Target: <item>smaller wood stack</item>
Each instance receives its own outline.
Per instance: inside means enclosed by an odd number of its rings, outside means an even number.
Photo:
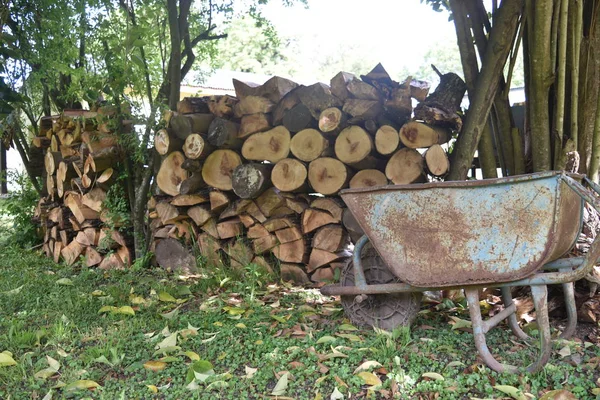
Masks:
[[[56,117],[43,117],[40,123],[40,136],[33,138],[31,147],[40,148],[46,153],[43,157],[47,196],[40,199],[34,215],[40,220],[44,237],[43,252],[57,262],[61,260],[70,265],[84,256],[84,264],[89,267],[98,266],[103,269],[122,268],[130,265],[132,259],[128,237],[119,231],[119,222],[111,220],[103,205],[107,192],[116,181],[116,167],[123,158],[117,135],[108,128],[114,124],[115,109],[107,107],[96,112],[82,111],[68,111]],[[127,120],[122,127],[124,131],[130,130],[131,124]]]

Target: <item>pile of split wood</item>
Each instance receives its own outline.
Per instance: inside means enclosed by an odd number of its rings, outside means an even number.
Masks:
[[[130,240],[116,229],[118,224],[113,221],[107,224],[109,217],[103,207],[103,202],[110,187],[115,183],[118,171],[114,170],[123,157],[116,135],[111,129],[116,122],[114,109],[102,108],[97,112],[81,111],[67,111],[57,117],[43,117],[40,123],[40,136],[34,138],[31,145],[44,151],[44,171],[47,195],[39,200],[34,216],[40,221],[44,236],[43,252],[57,262],[61,260],[70,265],[84,256],[85,266],[98,266],[103,269],[120,268],[130,265],[131,261]],[[126,121],[123,129],[131,129],[131,124]]]
[[[154,146],[163,159],[156,177],[161,193],[150,200],[149,208],[155,248],[159,262],[170,263],[166,255],[181,250],[159,245],[167,238],[176,247],[178,238],[188,243],[197,242],[203,255],[213,264],[227,264],[237,269],[252,262],[263,265],[279,265],[282,278],[305,284],[333,279],[335,270],[346,263],[351,235],[355,240],[360,231],[337,195],[341,189],[428,181],[428,176],[441,178],[448,172],[449,164],[443,145],[449,141],[453,132],[460,130],[461,120],[457,113],[464,91],[464,83],[455,73],[441,75],[441,82],[435,92],[428,95],[429,84],[409,78],[403,83],[395,82],[379,64],[368,74],[360,78],[344,72],[337,74],[328,85],[320,83],[304,87],[281,77],[273,77],[261,86],[235,81],[236,97],[187,98],[180,102],[177,111],[165,115],[165,128],[156,133]]]

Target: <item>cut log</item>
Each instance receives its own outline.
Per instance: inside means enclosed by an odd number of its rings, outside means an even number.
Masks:
[[[312,248],[318,249],[333,253],[335,253],[347,249],[350,243],[348,232],[339,224],[330,224],[332,225],[327,225],[320,228],[316,231],[312,241]]]
[[[255,254],[259,255],[271,250],[278,245],[278,241],[276,236],[272,234],[267,235],[253,240],[253,249]]]
[[[187,214],[194,222],[197,226],[201,226],[207,222],[212,216],[209,205],[199,205],[191,208],[187,210]]]
[[[310,255],[309,261],[306,268],[307,272],[311,272],[315,270],[320,267],[324,266],[328,264],[351,256],[351,253],[348,251],[343,251],[336,253],[325,251],[317,248],[313,248]]]
[[[271,115],[262,113],[252,114],[243,116],[241,120],[240,127],[238,135],[239,138],[244,138],[258,132],[262,132],[268,130],[272,128]]]
[[[411,80],[410,85],[410,95],[419,102],[424,101],[428,94],[431,86],[429,82],[418,80]]]
[[[304,238],[298,240],[282,244],[280,244],[273,248],[273,253],[276,258],[283,262],[302,263],[306,261],[307,257],[307,249],[306,244]]]
[[[287,282],[291,282],[294,284],[301,286],[305,286],[311,283],[307,275],[301,267],[295,264],[283,263],[280,266],[280,280]]]
[[[48,151],[46,153],[44,162],[45,168],[47,175],[52,175],[55,173],[56,169],[63,158],[60,152],[56,152]]]
[[[387,178],[395,184],[408,184],[418,182],[423,182],[425,178],[423,158],[417,150],[408,148],[403,148],[399,150],[391,157],[386,166],[385,173]]]
[[[247,164],[241,164],[234,169],[232,177],[232,185],[234,193],[242,199],[252,199],[256,198],[272,185],[271,179],[270,179],[273,166],[268,164],[249,163]]]
[[[235,168],[242,163],[239,155],[235,152],[231,150],[224,150],[220,149],[215,151],[208,156],[202,168],[202,176],[204,180],[208,185],[221,190],[232,190],[232,175]]]
[[[356,118],[367,119],[372,119],[376,117],[383,112],[383,108],[381,103],[378,101],[372,100],[354,99],[350,98],[346,100],[342,109],[343,111],[351,116]]]
[[[247,96],[240,100],[236,105],[234,109],[234,115],[239,118],[247,115],[259,113],[269,113],[274,110],[275,105],[272,101],[264,97],[258,96]]]
[[[220,149],[238,149],[242,147],[243,141],[238,135],[240,128],[240,124],[221,118],[216,118],[210,125],[208,132],[207,139],[210,144]]]
[[[160,190],[169,195],[174,196],[179,195],[179,187],[182,182],[188,178],[188,172],[181,167],[182,164],[185,158],[181,152],[175,151],[168,155],[162,162],[156,178],[157,185]]]
[[[304,129],[293,136],[290,142],[290,150],[295,157],[303,161],[308,162],[312,161],[320,157],[330,155],[326,153],[329,147],[329,142],[317,129]]]
[[[304,164],[297,160],[289,158],[286,158],[276,163],[271,175],[271,179],[275,187],[283,192],[305,191],[308,188],[306,184],[307,174],[307,170]]]
[[[199,113],[206,114],[210,113],[209,107],[206,97],[186,97],[177,103],[177,112],[180,114],[190,114]]]
[[[208,113],[204,114],[196,114],[176,115],[172,116],[169,122],[169,126],[173,133],[180,139],[185,140],[191,133],[200,133],[205,134],[209,132],[209,128],[215,117],[211,114]]]
[[[179,193],[182,195],[187,195],[197,193],[201,190],[207,187],[207,185],[202,176],[202,173],[196,172],[186,179],[182,181],[179,187]]]
[[[214,116],[219,117],[229,117],[234,115],[234,110],[235,106],[238,102],[237,98],[227,95],[216,95],[214,96],[210,96],[208,102],[209,110]]]
[[[285,199],[276,188],[269,188],[255,200],[255,203],[263,215],[268,218],[268,217],[272,216],[273,211],[280,207],[285,205]]]
[[[245,267],[252,262],[254,255],[251,248],[242,240],[235,240],[229,242],[224,248],[225,253],[232,259],[240,263],[242,267]]]
[[[193,206],[199,204],[206,203],[210,201],[208,196],[201,194],[182,194],[172,198],[170,202],[171,205],[181,207],[189,206]]]
[[[332,94],[329,86],[322,83],[316,83],[312,85],[297,88],[296,92],[301,103],[305,105],[310,111],[314,119],[318,119],[322,111],[331,107],[338,107],[342,106],[342,102]]]
[[[93,247],[87,247],[85,251],[85,263],[87,267],[92,267],[97,265],[100,264],[103,258],[102,257]]]
[[[415,121],[410,121],[402,126],[399,133],[399,137],[404,146],[411,148],[427,148],[435,144],[443,144],[448,142],[451,138],[451,133],[445,128],[429,125]]]
[[[197,272],[196,261],[189,250],[184,247],[181,243],[174,239],[168,239],[160,240],[156,246],[155,253],[157,264],[166,270],[179,271],[187,274]]]
[[[73,240],[65,247],[60,251],[60,253],[68,267],[77,261],[86,248],[81,245],[75,240]]]
[[[330,89],[333,95],[340,99],[341,101],[345,101],[351,96],[347,88],[348,83],[354,80],[358,80],[358,77],[350,73],[344,72],[340,72],[332,78],[330,82]]]
[[[347,120],[347,116],[339,108],[335,107],[331,107],[322,111],[319,117],[318,122],[318,126],[320,131],[326,134],[331,135],[337,135],[346,125]]]
[[[393,127],[389,125],[383,125],[376,131],[375,138],[375,146],[376,150],[379,154],[386,155],[391,155],[397,150],[400,140],[399,134],[397,130]]]
[[[161,155],[166,155],[172,152],[177,150],[181,150],[183,145],[184,141],[166,129],[161,129],[155,134],[154,141],[154,146],[157,152]]]
[[[423,155],[427,169],[430,174],[434,176],[439,177],[443,176],[448,173],[450,168],[450,164],[446,152],[439,144],[435,144],[428,149]]]
[[[204,160],[215,148],[206,141],[206,137],[200,134],[193,133],[188,136],[185,140],[183,147],[183,151],[185,155],[188,159],[199,160]]]
[[[274,163],[289,156],[291,138],[290,133],[284,126],[279,126],[275,128],[265,132],[256,133],[246,139],[242,147],[242,156],[248,160],[261,161],[267,161]]]
[[[310,203],[310,207],[314,209],[323,210],[328,212],[337,222],[341,221],[342,216],[344,208],[343,202],[337,199],[329,197],[320,197],[315,199]]]
[[[313,121],[313,118],[309,109],[305,105],[300,103],[301,104],[297,104],[288,110],[283,114],[282,122],[285,127],[291,132],[298,132],[311,126]]]
[[[296,225],[292,227],[286,228],[275,231],[275,235],[280,243],[285,243],[301,239],[303,235],[301,231]]]
[[[335,194],[340,190],[346,187],[350,178],[350,172],[347,167],[347,166],[337,159],[328,157],[323,157],[310,162],[308,170],[308,180],[313,189],[318,193],[325,195],[331,195]]]
[[[347,83],[347,89],[351,96],[357,99],[372,100],[381,101],[381,95],[377,89],[373,86],[365,82],[358,79],[354,79]]]
[[[234,219],[220,222],[216,225],[217,232],[220,239],[227,239],[241,236],[243,232],[244,228],[243,224],[239,221],[238,217]]]
[[[247,238],[252,239],[256,239],[264,237],[269,235],[271,233],[261,224],[259,223],[254,225],[249,228],[247,234]]]
[[[309,233],[321,227],[329,224],[333,224],[339,222],[339,219],[334,218],[331,214],[325,211],[309,208],[303,212],[302,217],[302,230],[304,234]]]
[[[229,197],[226,193],[216,190],[214,190],[209,193],[210,204],[210,208],[212,213],[219,213],[229,205],[231,201]]]
[[[384,173],[378,170],[374,169],[366,169],[358,172],[353,176],[349,183],[350,189],[378,186],[387,185],[388,181]]]
[[[337,136],[335,143],[335,153],[337,158],[344,163],[349,165],[358,163],[366,159],[373,152],[373,141],[370,135],[362,128],[358,126],[351,126],[345,129]]]

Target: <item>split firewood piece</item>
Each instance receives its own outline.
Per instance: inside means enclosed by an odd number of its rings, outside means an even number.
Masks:
[[[64,203],[71,211],[79,223],[83,223],[87,219],[99,219],[99,213],[82,204],[81,200],[82,196],[78,193],[73,192],[69,192],[65,197]]]
[[[404,82],[403,84],[392,89],[391,94],[384,102],[384,109],[387,115],[399,124],[403,123],[410,118],[412,111],[412,102],[410,92],[409,82]]]
[[[103,258],[102,257],[93,247],[87,247],[85,251],[85,262],[87,267],[92,267],[97,265],[100,264]]]
[[[131,266],[132,260],[132,253],[129,247],[123,246],[122,246],[117,249],[117,254],[122,261],[125,267],[127,267]]]
[[[415,119],[421,120],[429,124],[445,126],[451,129],[459,131],[462,127],[462,120],[457,114],[466,91],[466,83],[456,74],[451,72],[442,75],[434,66],[434,69],[440,77],[440,82],[435,91],[429,95],[415,107],[414,112]]]
[[[32,140],[32,144],[34,147],[46,149],[46,148],[50,147],[50,142],[52,141],[48,138],[44,137],[34,137]]]
[[[242,147],[243,141],[238,135],[240,128],[239,124],[223,118],[215,118],[210,125],[208,132],[207,139],[210,144],[220,149],[238,149]]]
[[[115,249],[121,246],[127,246],[125,239],[121,233],[117,229],[112,230],[104,228],[100,230],[98,241],[99,245],[103,247],[111,249]]]
[[[336,139],[335,144],[335,153],[337,158],[346,164],[356,164],[366,159],[373,152],[373,141],[371,137],[364,129],[359,126],[353,125],[343,130]]]
[[[255,203],[263,215],[268,218],[268,217],[272,216],[273,211],[280,207],[285,205],[285,199],[276,188],[270,188],[264,192],[256,199]]]
[[[376,131],[375,138],[375,146],[376,150],[379,154],[386,155],[390,155],[394,153],[397,149],[399,145],[400,139],[398,131],[393,127],[389,125],[383,125]]]
[[[277,104],[272,113],[273,117],[273,126],[281,125],[286,112],[291,109],[299,103],[299,100],[295,90],[292,90],[283,97]]]
[[[250,205],[252,201],[247,199],[237,199],[229,204],[227,208],[219,215],[219,220],[222,220],[233,217],[237,217],[246,210],[246,208]]]
[[[248,229],[246,237],[250,239],[255,239],[267,236],[271,233],[261,224],[259,223],[253,225]]]
[[[206,205],[198,205],[191,208],[187,210],[187,214],[194,222],[197,226],[201,226],[207,222],[212,216],[210,209],[210,206]]]
[[[434,176],[439,177],[443,176],[447,174],[450,168],[450,164],[446,152],[439,144],[435,144],[428,149],[423,155],[427,169],[430,174]]]
[[[223,266],[221,251],[222,248],[219,240],[206,233],[198,234],[198,239],[197,239],[200,250],[203,256],[205,257],[207,265],[210,267],[219,267]]]
[[[410,83],[410,95],[415,99],[420,102],[425,100],[428,94],[431,87],[430,83],[425,81],[417,80],[412,79]]]
[[[301,162],[295,159],[285,158],[276,163],[271,174],[271,179],[275,187],[283,192],[303,191],[308,189],[306,182],[307,178],[307,170],[305,165]]]
[[[262,132],[268,130],[272,128],[271,115],[262,113],[257,113],[255,114],[246,115],[241,118],[240,128],[238,135],[239,138],[244,138],[258,132]]]
[[[97,132],[83,132],[81,138],[83,142],[86,146],[89,151],[94,153],[106,148],[118,146],[118,137],[113,134],[105,134]]]
[[[280,244],[273,248],[273,253],[276,258],[283,262],[302,263],[306,261],[307,257],[307,249],[306,244],[304,238],[298,240],[286,243]]]
[[[303,161],[308,162],[312,161],[320,157],[329,155],[327,151],[329,147],[329,142],[317,129],[304,129],[293,136],[290,142],[290,150],[295,157]]]
[[[259,255],[271,250],[279,244],[276,236],[272,234],[267,235],[253,240],[253,248],[255,254]]]
[[[199,113],[206,114],[210,113],[209,107],[206,97],[187,97],[177,102],[177,113],[182,114],[194,114]]]
[[[178,241],[172,238],[160,240],[156,246],[155,253],[157,264],[166,270],[179,271],[186,273],[191,273],[197,270],[196,261],[191,252]]]
[[[225,209],[229,205],[231,201],[230,197],[226,193],[216,190],[214,190],[209,193],[210,204],[210,208],[212,213],[218,213]]]
[[[296,226],[296,225],[292,219],[284,216],[285,217],[277,217],[271,218],[266,221],[262,224],[265,229],[270,233],[275,232],[279,230]]]
[[[321,227],[329,224],[333,224],[339,222],[339,219],[334,218],[329,212],[324,211],[311,208],[307,208],[302,215],[302,230],[304,234],[309,233]]]
[[[185,157],[180,151],[174,151],[167,156],[162,162],[156,178],[157,185],[160,190],[169,195],[174,196],[178,195],[181,182],[188,178],[188,172],[181,167]]]
[[[254,264],[262,269],[262,273],[272,276],[274,273],[273,269],[269,262],[266,260],[264,256],[256,256],[252,259],[251,263]]]
[[[47,151],[44,160],[45,169],[47,173],[47,175],[53,175],[60,162],[61,162],[63,158],[60,152],[57,152]]]
[[[316,231],[312,241],[312,247],[318,249],[334,253],[347,249],[350,243],[348,232],[339,224],[330,224],[332,225],[327,225],[320,228]]]
[[[237,98],[227,95],[213,95],[215,96],[210,96],[208,102],[209,110],[214,116],[219,117],[230,117],[234,115],[234,110],[235,106],[238,102]]]
[[[239,155],[235,152],[231,150],[220,149],[213,152],[206,159],[202,169],[202,176],[204,180],[208,185],[221,190],[232,190],[232,178],[233,170],[242,163]]]
[[[176,207],[172,205],[167,202],[159,202],[156,206],[156,211],[163,225],[171,224],[178,220],[182,217],[179,211]]]
[[[206,203],[210,201],[206,195],[200,194],[181,194],[181,195],[174,196],[170,202],[171,205],[180,207],[193,206],[199,204]]]
[[[210,218],[205,224],[200,227],[201,230],[206,233],[217,239],[221,239],[218,232],[215,218]]]
[[[305,105],[310,111],[314,119],[318,119],[322,111],[331,107],[338,107],[342,106],[342,102],[336,97],[332,93],[328,85],[321,83],[316,83],[309,86],[299,87],[296,91],[301,103]]]
[[[279,126],[266,132],[255,133],[246,139],[242,147],[242,156],[248,160],[261,161],[267,161],[274,163],[289,156],[291,138],[290,133],[284,126]]]
[[[247,214],[243,213],[238,216],[240,220],[245,227],[245,228],[249,228],[253,226],[256,222],[254,219],[254,218]]]
[[[310,279],[313,282],[317,284],[328,283],[333,283],[335,280],[335,273],[333,268],[329,266],[321,267],[317,269],[311,274]]]
[[[285,196],[286,198],[286,207],[287,207],[292,210],[297,214],[301,214],[307,207],[308,209],[308,201],[303,198],[303,197],[292,195],[292,197]]]
[[[345,72],[340,72],[330,80],[330,89],[333,95],[340,99],[342,101],[346,101],[351,95],[347,88],[348,83],[354,80],[358,80],[358,77],[353,74]]]
[[[154,146],[157,152],[161,155],[166,155],[173,151],[180,150],[182,148],[184,141],[171,132],[166,129],[161,129],[155,134],[154,141]]]
[[[54,198],[56,188],[55,177],[50,174],[49,173],[46,177],[46,189],[49,195],[53,200]]]
[[[347,118],[346,114],[342,112],[340,108],[335,107],[331,107],[322,111],[320,115],[318,120],[318,124],[319,130],[325,134],[330,135],[337,135],[342,129],[346,127],[347,122]]]
[[[351,253],[348,251],[343,251],[335,253],[334,252],[330,252],[316,248],[313,248],[310,255],[309,261],[306,268],[307,272],[311,272],[315,270],[320,267],[328,264],[351,256]]]
[[[242,99],[248,96],[263,96],[274,102],[280,101],[285,95],[298,86],[298,84],[288,79],[276,76],[274,76],[261,85],[251,83],[247,83],[234,79],[233,82],[237,98]]]
[[[202,176],[202,172],[195,172],[189,177],[182,181],[179,187],[179,193],[182,195],[187,195],[199,192],[201,190],[207,187],[207,185]]]
[[[102,205],[106,198],[106,192],[100,188],[94,188],[89,192],[82,196],[82,203],[91,209],[97,212],[102,212]]]
[[[89,159],[90,160],[89,164],[92,171],[95,172],[100,172],[109,168],[115,165],[121,158],[121,153],[118,147],[109,147],[111,148],[106,148],[94,153],[90,153],[86,161],[86,165]],[[85,171],[85,164],[84,169]]]
[[[169,122],[169,126],[173,133],[180,139],[185,140],[191,133],[200,133],[205,134],[209,132],[209,128],[215,118],[213,114],[207,113],[203,114],[194,114],[176,115],[172,116]]]
[[[377,89],[373,86],[368,83],[358,79],[354,79],[347,83],[347,88],[351,96],[357,99],[372,100],[381,101],[381,95]]]
[[[245,212],[260,223],[266,222],[267,218],[266,216],[265,216],[257,205],[256,202],[252,201],[246,208]]]
[[[427,148],[435,144],[443,144],[448,142],[451,138],[451,133],[448,129],[436,126],[429,125],[415,121],[410,121],[402,126],[399,133],[399,137],[404,146],[411,148]]]
[[[300,103],[295,105],[284,113],[282,119],[282,124],[291,132],[298,132],[311,126],[312,124],[313,118],[309,109],[304,105],[304,104]]]
[[[383,112],[383,105],[378,101],[372,100],[356,99],[350,98],[345,101],[342,111],[343,111],[351,116],[356,118],[367,119],[372,119],[376,117]]]
[[[275,231],[275,235],[280,243],[285,243],[301,239],[303,235],[300,229],[296,225],[291,227],[282,229]]]
[[[387,185],[388,181],[384,173],[376,169],[366,169],[358,172],[353,176],[349,183],[350,189],[378,186]]]
[[[319,158],[311,162],[308,169],[308,180],[310,184],[315,191],[324,195],[331,195],[335,194],[340,190],[346,187],[349,181],[351,173],[346,165],[336,158],[325,157]]]
[[[95,228],[86,228],[83,230],[79,231],[75,239],[80,245],[85,246],[97,246],[99,238],[99,231]]]
[[[409,148],[403,148],[399,150],[391,157],[386,166],[385,173],[387,178],[395,184],[408,184],[418,182],[423,182],[425,178],[424,169],[424,164],[422,156],[417,150]]]
[[[187,160],[186,158],[182,165],[182,168],[192,173],[201,172],[202,168],[202,162],[199,160],[193,160],[188,158]]]
[[[195,133],[191,133],[185,140],[183,147],[183,151],[185,155],[188,159],[199,160],[204,160],[215,148],[209,144],[206,139],[206,136]]]
[[[296,212],[284,205],[279,207],[274,210],[271,214],[272,217],[293,216],[297,214]]]
[[[107,169],[103,171],[97,179],[96,181],[98,184],[102,184],[106,183],[110,181],[114,174],[114,170],[111,168],[107,168]],[[82,178],[82,176],[79,177]]]
[[[233,240],[228,243],[224,248],[225,253],[232,259],[236,260],[238,262],[244,267],[252,262],[254,255],[251,248],[242,240]]]
[[[51,138],[50,151],[53,152],[58,152],[59,150],[59,141],[56,135],[52,135]]]
[[[298,264],[282,263],[280,266],[280,280],[287,282],[291,282],[296,285],[303,286],[309,285],[311,283],[306,273]]]
[[[63,248],[63,243],[59,241],[56,241],[54,244],[54,248],[53,252],[54,262],[57,263],[60,261],[61,251]]]
[[[327,197],[319,197],[311,201],[310,206],[311,208],[321,210],[327,211],[337,222],[341,221],[342,216],[344,208],[343,203],[339,200],[335,198]]]
[[[123,262],[117,253],[111,253],[108,255],[106,255],[98,267],[99,269],[106,270],[112,270],[114,269],[121,270],[125,268],[125,266]]]
[[[248,164],[241,164],[233,170],[232,179],[232,185],[234,193],[242,199],[252,199],[256,198],[272,185],[271,178],[271,171],[274,165],[270,164],[246,163]]]
[[[227,239],[236,237],[241,236],[244,230],[244,226],[239,220],[238,218],[232,218],[234,219],[224,221],[217,223],[216,228],[220,239]]]
[[[73,240],[67,246],[62,249],[60,253],[62,256],[68,267],[80,258],[79,257],[84,251],[86,249],[75,240]]]
[[[259,96],[247,96],[240,100],[236,105],[234,109],[234,115],[238,118],[248,115],[259,113],[269,113],[273,111],[275,105],[272,101],[267,98]]]
[[[83,187],[87,189],[90,188],[93,182],[91,177],[87,174],[83,174],[81,178],[81,182]]]

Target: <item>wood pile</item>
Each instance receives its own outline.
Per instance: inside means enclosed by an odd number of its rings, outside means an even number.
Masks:
[[[111,127],[116,123],[116,118],[112,118],[116,110],[107,107],[96,112],[82,111],[65,112],[58,117],[43,117],[40,123],[40,136],[33,138],[32,147],[41,149],[43,153],[45,186],[47,195],[39,200],[34,217],[39,220],[44,235],[43,252],[56,262],[63,261],[70,266],[82,257],[84,265],[90,267],[97,266],[102,269],[123,268],[130,265],[132,261],[131,243],[127,235],[119,230],[119,224],[111,221],[103,205],[110,187],[115,184],[118,172],[116,168],[123,157],[117,136]],[[132,124],[126,120],[123,124],[123,131],[129,131]]]
[[[180,252],[181,241],[189,245],[196,243],[209,264],[241,268],[250,263],[279,268],[282,278],[301,284],[331,280],[348,259],[351,242],[360,236],[360,228],[345,209],[338,195],[340,190],[390,184],[407,184],[442,178],[448,172],[449,164],[444,145],[460,127],[461,119],[456,113],[463,95],[452,92],[457,85],[444,85],[456,74],[445,74],[437,91],[429,95],[428,83],[407,79],[402,84],[393,80],[379,64],[369,74],[359,77],[342,71],[331,79],[330,85],[319,83],[304,87],[284,78],[273,77],[261,86],[234,80],[236,97],[220,96],[183,99],[175,112],[169,112],[164,119],[164,127],[155,136],[155,150],[163,157],[155,180],[159,191],[148,203],[154,247],[164,264],[168,264],[168,254]],[[171,239],[168,246],[157,246],[166,239]]]

